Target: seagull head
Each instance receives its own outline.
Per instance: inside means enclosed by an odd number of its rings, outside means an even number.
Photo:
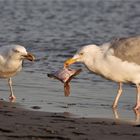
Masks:
[[[8,57],[13,60],[20,60],[18,61],[26,59],[31,61],[35,60],[35,59],[34,55],[26,51],[26,50],[23,46],[19,45],[12,45],[8,47],[6,51],[7,53],[6,52],[7,57]]]
[[[88,61],[95,58],[98,53],[100,48],[98,46],[94,45],[88,45],[83,47],[79,50],[78,50],[76,54],[71,58],[67,59],[64,63],[64,67],[67,67],[72,64],[76,62],[88,63]]]

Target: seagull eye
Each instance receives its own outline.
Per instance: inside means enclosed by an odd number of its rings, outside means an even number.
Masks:
[[[81,51],[80,56],[81,56],[85,53],[83,53]]]
[[[12,50],[16,53],[18,53],[20,52],[16,49],[14,49]]]

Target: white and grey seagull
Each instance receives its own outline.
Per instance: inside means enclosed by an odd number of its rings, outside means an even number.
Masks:
[[[117,82],[119,85],[118,92],[113,104],[113,108],[117,108],[118,101],[122,93],[122,83],[132,83],[136,85],[137,93],[136,104],[134,108],[137,111],[140,107],[140,36],[135,36],[137,37],[132,37],[122,38],[116,39],[108,43],[105,43],[99,46],[95,45],[88,45],[83,47],[71,58],[65,61],[64,66],[66,67],[76,62],[80,62],[84,63],[87,68],[94,73],[103,77],[110,80]]]
[[[33,54],[27,52],[25,48],[26,47],[24,47],[20,45],[8,45],[0,47],[0,78],[4,78],[8,79],[8,83],[10,88],[10,94],[9,98],[10,100],[14,100],[16,98],[13,93],[12,85],[12,81],[11,77],[15,76],[20,70],[21,72],[23,60],[26,59],[32,61],[36,58],[32,55]]]

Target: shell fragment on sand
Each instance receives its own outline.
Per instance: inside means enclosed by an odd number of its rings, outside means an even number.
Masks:
[[[64,68],[62,69],[61,69],[57,71],[53,72],[50,74],[48,74],[48,77],[57,79],[63,83],[64,83],[64,92],[65,96],[69,96],[70,94],[70,84],[69,84],[73,77],[79,74],[82,70],[80,69],[76,69],[78,70],[68,68]]]

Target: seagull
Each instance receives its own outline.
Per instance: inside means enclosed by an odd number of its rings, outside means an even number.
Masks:
[[[123,83],[131,83],[136,85],[137,93],[136,100],[136,104],[134,108],[135,110],[139,110],[140,108],[140,36],[136,36],[134,37],[130,37],[118,38],[111,41],[98,46],[94,44],[88,45],[83,47],[79,50],[77,52],[72,58],[67,59],[64,63],[64,67],[67,67],[72,64],[76,62],[79,62],[84,63],[88,70],[109,80],[111,80],[118,83],[118,87],[117,96],[116,96],[112,106],[114,109],[117,108],[118,103],[119,99],[122,94],[122,87]]]
[[[25,47],[24,47],[20,45],[6,45],[1,47],[0,48],[0,78],[8,79],[8,83],[10,88],[10,94],[9,98],[11,101],[16,99],[16,98],[13,93],[12,82],[12,77],[16,75],[20,70],[21,72],[23,60],[26,59],[32,61],[36,58],[30,53],[26,51]]]

